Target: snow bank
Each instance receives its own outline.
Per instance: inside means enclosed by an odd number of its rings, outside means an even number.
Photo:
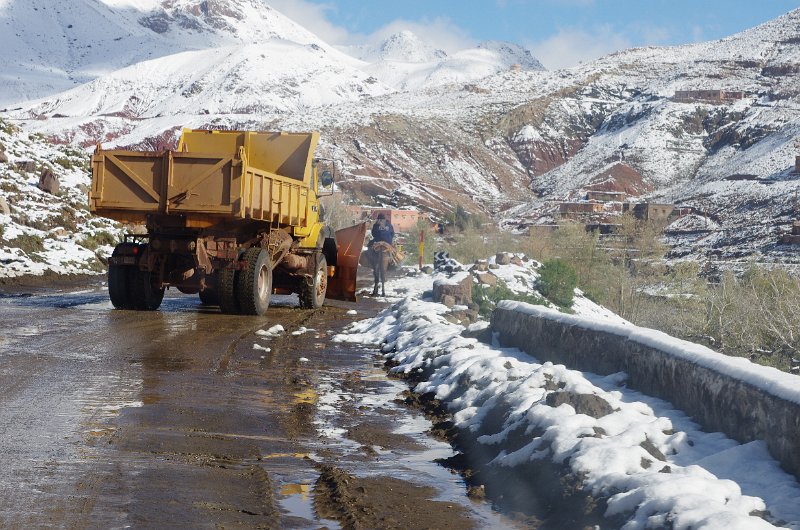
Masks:
[[[400,300],[374,318],[355,323],[333,340],[380,345],[385,356],[397,364],[393,371],[412,376],[417,394],[432,393],[452,412],[455,426],[482,447],[481,453],[494,455],[487,466],[502,474],[534,478],[528,467],[544,460],[563,466],[574,476],[582,477],[581,486],[603,502],[606,516],[623,520],[625,529],[654,527],[750,529],[774,527],[768,521],[800,530],[800,488],[794,478],[781,471],[760,441],[742,445],[718,433],[705,433],[684,414],[666,402],[624,387],[627,375],[619,372],[606,377],[570,370],[563,365],[539,361],[517,349],[491,346],[461,336],[464,328],[445,319],[449,309],[440,304],[422,301],[419,292]],[[611,324],[599,315],[590,325],[595,329],[633,336],[639,333],[655,344],[667,339],[648,335],[628,324]],[[605,412],[592,414],[572,404],[552,399],[556,396],[590,396],[592,400],[608,403]],[[524,306],[504,303],[504,309],[522,310],[563,323],[581,320],[555,311],[533,312]],[[741,459],[747,459],[747,467],[759,473],[742,473]],[[750,514],[764,512],[767,520]]]

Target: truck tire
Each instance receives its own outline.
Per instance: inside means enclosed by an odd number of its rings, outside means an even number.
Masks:
[[[219,305],[219,297],[217,292],[215,288],[211,287],[207,287],[207,288],[199,292],[199,297],[203,305],[214,306]]]
[[[236,280],[236,292],[240,310],[242,314],[263,316],[268,309],[272,287],[272,269],[268,252],[259,247],[246,250],[242,257],[246,267],[240,271]]]
[[[318,261],[315,273],[311,284],[305,281],[301,285],[299,296],[300,307],[306,309],[317,309],[322,307],[325,299],[327,287],[327,262],[325,256],[321,254],[318,257]]]
[[[135,270],[134,266],[124,265],[110,265],[108,272],[108,286],[109,296],[113,306],[117,309],[134,309],[131,295],[131,284],[132,276]],[[138,245],[131,243],[120,243],[115,248],[111,257],[117,257],[122,255],[131,253],[131,249]]]
[[[217,296],[221,312],[227,314],[239,314],[240,310],[235,288],[237,276],[240,274],[233,268],[226,268],[219,270],[217,280]]]
[[[132,305],[130,300],[128,291],[129,283],[128,279],[130,275],[131,268],[127,266],[115,265],[110,265],[108,272],[108,289],[111,302],[114,308],[119,309],[131,309]]]
[[[135,309],[142,311],[153,311],[159,308],[162,302],[164,294],[164,288],[157,288],[153,286],[153,273],[137,269],[133,269],[130,277],[131,281],[131,297]]]

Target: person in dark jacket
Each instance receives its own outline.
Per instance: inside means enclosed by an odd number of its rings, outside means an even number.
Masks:
[[[390,222],[385,217],[382,213],[377,216],[376,222],[373,225],[371,231],[373,242],[383,241],[391,245],[393,244],[394,230]]]

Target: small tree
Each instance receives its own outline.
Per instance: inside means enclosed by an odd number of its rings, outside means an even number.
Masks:
[[[561,307],[567,309],[572,307],[574,296],[574,291],[577,286],[577,275],[574,269],[564,261],[557,259],[546,261],[539,270],[539,276],[536,287],[540,292],[552,302]]]

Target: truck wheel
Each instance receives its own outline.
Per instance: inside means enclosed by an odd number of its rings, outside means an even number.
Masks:
[[[110,265],[108,272],[108,286],[109,296],[113,306],[117,309],[133,309],[133,304],[131,296],[132,278],[135,268],[127,265]],[[120,243],[115,248],[111,257],[117,257],[123,254],[130,254],[131,248],[136,246],[136,244],[130,243]]]
[[[153,276],[152,272],[133,269],[130,277],[132,284],[131,296],[134,307],[138,310],[149,311],[153,311],[159,308],[162,302],[164,294],[164,288],[158,288],[154,287],[152,282]]]
[[[306,309],[316,309],[322,307],[325,299],[327,287],[327,262],[325,256],[320,254],[318,260],[316,270],[311,284],[305,281],[301,285],[299,296],[300,303],[300,307]]]
[[[236,280],[239,274],[234,268],[225,268],[218,272],[217,281],[217,296],[221,312],[227,314],[240,314],[240,309],[235,290]]]
[[[272,287],[272,269],[268,252],[260,248],[250,248],[243,254],[242,259],[247,267],[240,271],[236,283],[237,300],[242,314],[263,316],[268,309]]]
[[[215,288],[211,287],[206,288],[198,293],[202,304],[212,306],[219,305],[219,297],[217,292]]]
[[[129,296],[128,289],[129,285],[130,267],[118,265],[110,265],[108,272],[108,286],[109,296],[113,306],[117,309],[130,309],[132,306]]]

